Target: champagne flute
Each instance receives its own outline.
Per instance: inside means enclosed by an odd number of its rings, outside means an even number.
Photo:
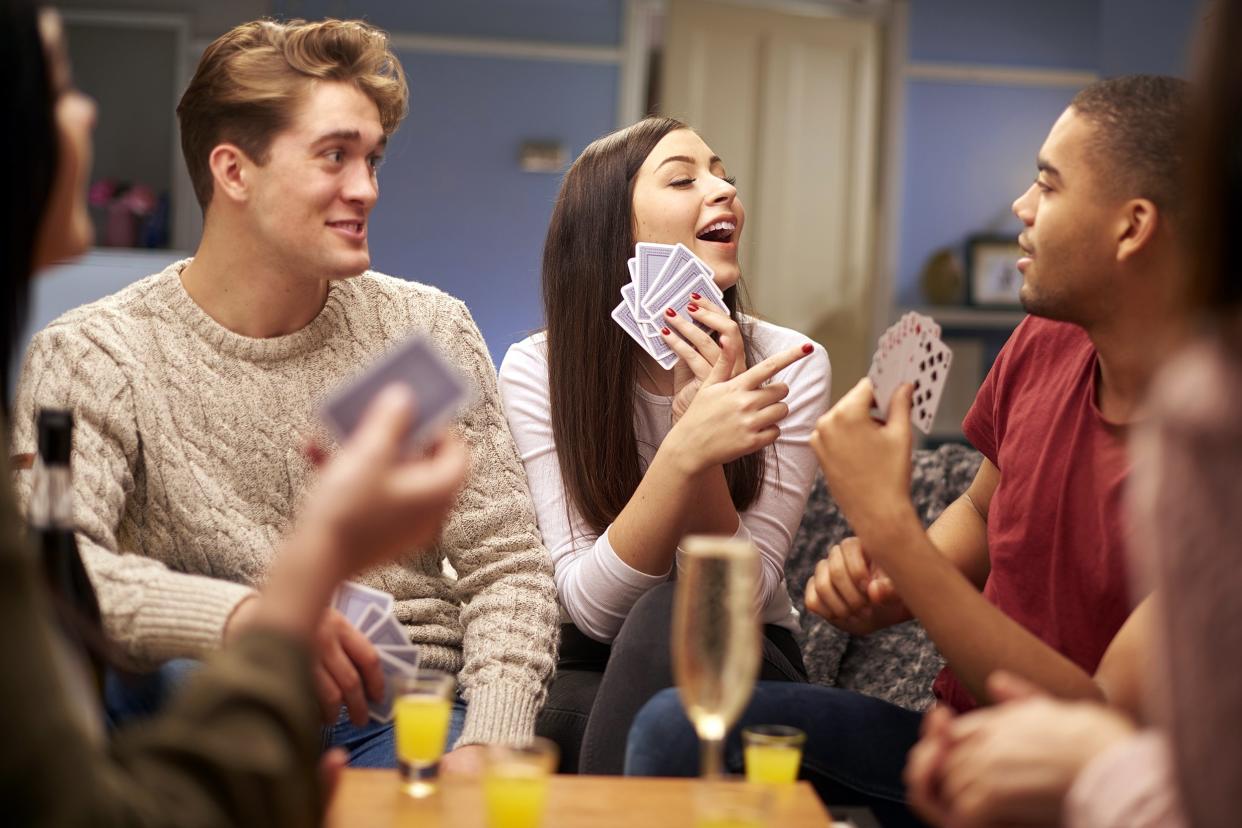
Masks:
[[[729,727],[736,721],[751,695],[760,666],[760,625],[754,605],[755,586],[759,577],[759,556],[752,543],[725,537],[687,536],[682,543],[674,604],[672,638],[673,672],[682,703],[701,741],[701,776],[720,777],[723,767],[723,741]]]

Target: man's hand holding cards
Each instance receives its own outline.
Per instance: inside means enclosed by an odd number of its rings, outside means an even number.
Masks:
[[[410,644],[405,630],[392,613],[393,599],[390,594],[353,582],[345,582],[335,593],[332,605],[338,611],[375,646],[383,679],[382,693],[376,698],[368,699],[369,718],[385,723],[392,720],[393,687],[398,676],[414,674],[419,664],[419,649]]]
[[[926,434],[930,433],[952,360],[952,352],[940,339],[940,326],[929,317],[909,311],[881,336],[868,375],[872,383],[876,406],[871,415],[886,422],[892,395],[901,384],[912,384],[911,422]]]

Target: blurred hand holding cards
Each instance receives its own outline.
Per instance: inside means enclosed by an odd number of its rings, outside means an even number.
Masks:
[[[868,375],[873,385],[876,407],[871,414],[877,419],[886,422],[892,395],[901,384],[910,383],[913,387],[911,422],[926,434],[930,434],[952,360],[952,352],[940,339],[941,328],[932,318],[909,311],[881,336]]]
[[[321,415],[340,441],[346,440],[359,424],[376,395],[390,384],[404,385],[410,390],[415,400],[414,420],[406,440],[406,453],[414,454],[437,437],[441,428],[460,410],[474,400],[474,388],[443,359],[427,339],[415,336],[382,357],[362,374],[331,394],[322,407]]]
[[[376,646],[384,679],[384,697],[378,701],[368,700],[370,718],[386,723],[392,720],[392,692],[396,678],[402,675],[413,675],[419,667],[419,650],[409,642],[405,629],[392,613],[393,599],[390,594],[353,582],[344,582],[333,595],[332,606],[343,615]]]
[[[691,294],[696,293],[721,308],[725,307],[723,293],[715,283],[713,271],[682,244],[637,243],[634,257],[626,261],[632,280],[621,289],[622,302],[611,313],[613,320],[665,369],[671,368],[679,359],[662,337],[660,331],[665,325],[661,318],[669,307],[679,314],[686,315],[686,306],[693,300]]]

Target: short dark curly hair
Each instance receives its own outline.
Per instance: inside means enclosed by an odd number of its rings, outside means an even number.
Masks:
[[[1089,150],[1115,188],[1126,195],[1150,199],[1160,212],[1176,221],[1184,209],[1184,169],[1191,99],[1190,84],[1175,77],[1151,75],[1128,75],[1098,81],[1082,89],[1071,102],[1071,107],[1097,127],[1097,134]]]

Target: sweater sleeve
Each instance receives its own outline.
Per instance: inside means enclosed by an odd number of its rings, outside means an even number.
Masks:
[[[254,590],[232,582],[173,571],[160,562],[123,547],[118,532],[129,498],[142,495],[135,479],[142,473],[143,449],[131,387],[123,368],[87,333],[68,326],[52,326],[36,335],[27,353],[14,408],[14,453],[35,452],[37,415],[42,406],[72,410],[75,419],[73,452],[74,508],[80,551],[99,598],[106,632],[136,664],[152,664],[176,657],[200,657],[219,646],[224,625],[236,605]],[[29,473],[18,477],[17,492],[23,510],[28,506],[31,482]]]
[[[459,420],[471,454],[471,475],[442,533],[441,548],[458,575],[457,592],[462,608],[464,666],[458,676],[468,705],[464,730],[457,744],[522,742],[533,735],[536,716],[543,703],[555,663],[558,617],[551,561],[538,533],[526,480],[499,400],[495,370],[481,335],[463,302],[448,299],[449,304],[438,317],[434,334],[440,343],[449,343],[450,355],[475,385],[478,400]]]
[[[552,432],[546,358],[541,341],[528,340],[510,348],[500,368],[500,387],[506,413],[529,482],[540,529],[554,563],[557,594],[565,613],[582,633],[607,644],[616,636],[632,605],[649,589],[667,580],[669,574],[649,575],[632,568],[619,557],[609,542],[607,531],[596,534],[568,502]]]
[[[6,737],[0,745],[0,796],[8,823],[24,825],[230,826],[317,825],[322,818],[322,796],[317,771],[320,748],[319,715],[306,647],[280,634],[255,630],[238,639],[237,645],[200,669],[165,712],[131,731],[121,731],[109,749],[89,737],[64,687],[58,653],[68,652],[48,622],[50,608],[34,570],[31,552],[21,541],[18,520],[9,491],[7,463],[0,463],[0,627],[12,666],[0,672],[0,703],[6,712]]]

